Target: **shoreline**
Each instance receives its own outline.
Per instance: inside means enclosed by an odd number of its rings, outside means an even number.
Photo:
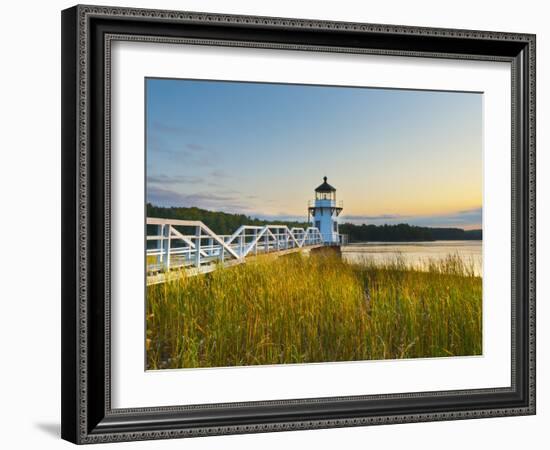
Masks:
[[[366,241],[354,242],[346,244],[341,246],[342,248],[347,247],[377,245],[409,245],[432,244],[444,244],[449,245],[453,243],[465,243],[463,244],[473,243],[471,244],[480,243],[480,244],[484,241],[481,239],[473,239],[471,240],[423,240],[413,241],[409,240],[403,241]]]

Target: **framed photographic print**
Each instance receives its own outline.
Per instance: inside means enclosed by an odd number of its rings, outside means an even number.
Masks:
[[[535,35],[91,6],[76,6],[62,12],[62,258],[62,436],[75,444],[535,414]]]

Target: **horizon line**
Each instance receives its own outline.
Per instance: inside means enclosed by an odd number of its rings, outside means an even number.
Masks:
[[[150,202],[146,202],[146,206],[149,205],[156,208],[169,209],[183,208],[188,209],[192,208],[205,211],[212,213],[219,213],[231,215],[241,215],[249,218],[255,220],[274,222],[278,220],[282,222],[300,222],[307,223],[307,217],[301,218],[297,216],[287,215],[260,215],[242,212],[229,212],[225,211],[208,209],[197,206],[177,206],[173,205],[169,206],[163,206],[154,204]],[[382,223],[378,224],[370,222],[355,223],[351,221],[346,221],[342,220],[339,225],[346,224],[356,226],[391,226],[406,225],[412,227],[438,229],[460,229],[464,231],[482,231],[483,229],[482,224],[475,224],[474,228],[466,228],[459,226],[440,226],[418,225],[406,222],[388,223]],[[398,219],[400,215],[391,215],[391,218]],[[382,218],[390,215],[381,215],[378,217]],[[426,216],[418,216],[422,218]]]

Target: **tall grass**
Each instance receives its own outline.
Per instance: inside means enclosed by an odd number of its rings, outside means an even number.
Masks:
[[[249,365],[472,355],[480,355],[482,350],[482,280],[456,256],[450,256],[442,262],[431,261],[428,271],[419,271],[409,268],[400,260],[379,264],[367,261],[360,264],[349,264],[334,255],[303,256],[297,255],[275,258],[267,256],[233,268],[221,268],[206,276],[182,277],[163,284],[147,287],[147,365],[149,369],[234,366]]]

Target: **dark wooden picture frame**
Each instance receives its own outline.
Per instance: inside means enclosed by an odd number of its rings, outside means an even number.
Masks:
[[[77,443],[87,443],[352,426],[535,414],[535,35],[522,34],[242,16],[90,6],[76,6],[62,12],[62,438]],[[510,62],[512,69],[512,174],[512,262],[512,356],[511,386],[502,388],[288,400],[225,404],[121,409],[111,408],[110,299],[110,82],[110,44],[115,40],[137,40],[174,43],[185,40],[204,45],[239,46],[325,52],[340,52]]]

